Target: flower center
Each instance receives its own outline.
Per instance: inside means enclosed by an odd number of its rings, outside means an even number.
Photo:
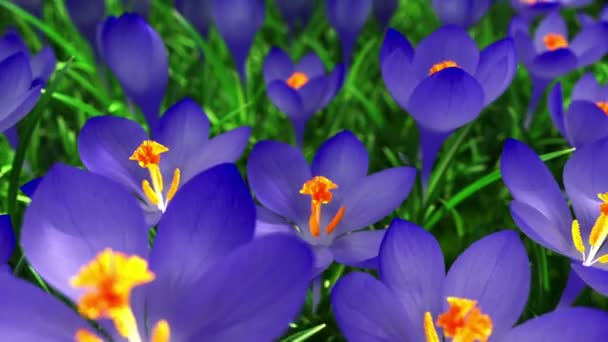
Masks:
[[[137,256],[129,256],[106,247],[90,263],[83,266],[78,273],[69,281],[72,287],[86,290],[77,303],[78,311],[88,319],[94,320],[105,318],[112,320],[118,333],[130,342],[142,342],[138,326],[130,304],[130,298],[131,292],[135,287],[146,284],[154,280],[155,276],[148,268],[147,261]],[[170,332],[169,325],[164,319],[154,325],[151,342],[170,342]],[[80,342],[99,342],[103,340],[85,329],[79,329],[75,335],[75,341]]]
[[[309,79],[307,75],[305,73],[296,71],[288,78],[286,82],[288,86],[296,90],[300,89],[302,87],[306,84],[308,83]]]
[[[309,220],[309,228],[312,236],[317,237],[320,235],[320,226],[322,205],[330,203],[333,197],[331,190],[338,188],[338,186],[326,177],[322,176],[316,176],[304,183],[300,191],[300,194],[311,196],[311,214]],[[345,207],[340,207],[340,208],[325,229],[326,234],[333,232],[343,217],[345,212]]]
[[[546,48],[550,51],[552,51],[563,48],[567,48],[569,44],[567,40],[563,35],[555,33],[549,33],[543,37],[543,41],[545,45]]]
[[[608,101],[600,101],[595,103],[606,115],[608,115]]]
[[[454,61],[450,60],[446,60],[435,64],[431,67],[429,71],[429,75],[432,75],[445,69],[455,67],[459,67],[457,63]]]
[[[179,184],[181,175],[181,171],[178,167],[174,170],[170,186],[165,198],[163,194],[164,185],[163,184],[163,176],[159,167],[161,154],[170,150],[167,147],[153,140],[145,140],[133,153],[128,160],[137,161],[140,167],[148,169],[152,186],[148,180],[142,180],[142,188],[146,197],[150,202],[158,207],[158,209],[164,212],[177,191]]]
[[[477,301],[463,298],[453,297],[447,297],[447,301],[449,305],[449,309],[444,313],[439,315],[436,324],[443,329],[444,336],[460,342],[486,342],[492,333],[493,325],[491,318],[487,315],[482,313],[477,306]],[[430,312],[426,312],[424,316],[424,329],[426,337],[426,342],[440,342],[439,338],[432,320],[432,316]]]
[[[600,213],[593,226],[588,238],[589,248],[589,253],[586,255],[586,248],[581,235],[580,226],[578,220],[573,220],[571,229],[573,244],[578,252],[582,254],[583,266],[591,266],[598,262],[604,264],[608,263],[608,254],[606,254],[596,257],[601,247],[602,247],[608,236],[608,193],[604,193],[602,194],[598,194],[598,198],[603,202],[599,206]]]

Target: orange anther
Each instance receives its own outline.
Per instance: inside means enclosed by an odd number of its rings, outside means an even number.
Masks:
[[[304,86],[304,85],[308,83],[309,79],[307,75],[305,73],[296,71],[288,78],[286,82],[288,86],[292,88],[297,90]]]
[[[430,69],[429,71],[429,75],[432,75],[443,70],[447,68],[455,67],[459,67],[457,63],[454,61],[450,60],[446,60],[439,63],[434,64]]]
[[[549,33],[543,37],[543,41],[546,47],[549,51],[553,51],[559,49],[568,47],[568,41],[563,35],[555,33]]]
[[[487,315],[482,313],[477,306],[477,302],[469,299],[453,297],[448,297],[447,300],[450,307],[446,312],[438,316],[437,326],[443,328],[444,336],[452,338],[454,341],[467,342],[486,342],[492,333],[493,326],[491,318]]]

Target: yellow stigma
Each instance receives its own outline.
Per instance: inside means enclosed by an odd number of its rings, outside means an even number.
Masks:
[[[437,325],[443,329],[444,336],[451,338],[455,341],[462,342],[487,342],[492,333],[493,325],[491,318],[480,310],[477,306],[477,301],[468,299],[455,297],[448,297],[449,310],[438,316]]]
[[[150,341],[153,342],[169,342],[170,340],[170,327],[167,321],[166,320],[162,320],[157,323],[152,332],[152,337]]]
[[[431,313],[427,311],[424,315],[424,330],[426,338],[426,342],[438,342],[440,341],[434,325],[433,320]]]
[[[146,179],[142,181],[142,189],[146,197],[150,202],[158,207],[160,211],[165,211],[169,202],[173,199],[179,186],[181,176],[181,172],[179,168],[175,168],[170,186],[165,198],[163,194],[164,186],[162,173],[159,166],[161,154],[169,151],[169,148],[157,142],[150,140],[145,140],[133,153],[129,159],[137,161],[140,167],[148,169],[150,176],[151,183]]]
[[[311,196],[311,214],[309,220],[309,228],[312,236],[317,238],[320,234],[320,227],[322,204],[329,204],[334,196],[331,191],[339,187],[325,176],[316,176],[304,183],[300,191],[300,194]],[[340,207],[339,209],[325,229],[326,234],[333,232],[344,216],[345,211],[345,207]]]
[[[600,101],[595,103],[606,115],[608,115],[608,101]]]
[[[608,193],[601,193],[596,196],[602,201],[598,206],[599,214],[594,224],[588,237],[589,251],[586,256],[586,249],[581,235],[579,223],[576,219],[572,224],[572,238],[575,249],[582,254],[583,264],[585,266],[591,266],[597,262],[604,263],[608,263],[608,254],[597,257],[598,252],[604,244],[608,237]]]
[[[573,243],[577,251],[578,251],[584,255],[585,251],[585,246],[584,246],[580,230],[580,226],[578,220],[573,220],[572,225],[571,231],[572,235]]]
[[[300,89],[302,87],[308,83],[309,79],[307,75],[305,73],[296,71],[288,78],[286,82],[288,86],[296,90]]]
[[[558,49],[565,48],[569,45],[567,40],[563,35],[555,33],[549,33],[543,37],[543,41],[545,46],[549,51],[553,51]]]
[[[104,342],[103,340],[94,334],[85,329],[80,329],[76,332],[75,337],[75,341],[78,342]]]
[[[455,67],[459,67],[457,63],[454,61],[450,60],[446,60],[439,63],[434,64],[430,69],[429,71],[429,75],[432,75],[445,69]]]

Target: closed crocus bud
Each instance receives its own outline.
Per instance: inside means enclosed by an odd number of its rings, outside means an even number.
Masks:
[[[175,6],[182,16],[189,21],[192,26],[204,37],[206,37],[212,20],[211,8],[213,0],[175,0]]]
[[[373,3],[373,9],[374,15],[382,27],[387,27],[391,19],[397,10],[399,5],[399,0],[375,0]]]
[[[126,95],[134,101],[140,108],[153,132],[157,124],[160,106],[168,83],[168,60],[166,48],[159,34],[151,27],[137,14],[125,14],[120,17],[110,17],[104,21],[101,33],[101,50],[103,58],[119,81]]]
[[[123,7],[126,12],[132,12],[137,13],[143,17],[146,18],[148,17],[150,8],[150,0],[122,0]]]
[[[442,24],[454,24],[462,27],[467,28],[477,23],[484,15],[492,4],[492,0],[434,0],[432,2],[434,9]]]
[[[288,25],[290,29],[302,28],[307,25],[313,13],[315,5],[315,0],[276,0],[276,3],[280,11],[283,18]]]
[[[225,42],[232,56],[242,80],[246,81],[246,61],[253,41],[257,32],[264,22],[265,12],[264,0],[213,0],[212,13],[215,24],[218,30]]]
[[[74,24],[79,31],[91,44],[95,49],[97,42],[97,33],[99,24],[102,22],[105,16],[105,0],[89,0],[85,1],[79,0],[65,0],[65,5],[71,19]]]
[[[372,4],[372,0],[327,0],[326,5],[326,14],[329,21],[336,31],[341,41],[344,63],[348,66],[358,36],[370,13]]]

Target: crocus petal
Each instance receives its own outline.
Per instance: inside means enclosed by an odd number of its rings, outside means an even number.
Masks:
[[[407,105],[408,111],[419,124],[430,130],[441,132],[451,131],[468,123],[477,117],[483,108],[484,102],[484,92],[480,83],[463,69],[453,67],[445,69],[430,76],[423,81],[414,89]]]
[[[105,1],[101,0],[91,0],[87,1],[75,0],[65,0],[65,6],[70,17],[70,18],[76,27],[80,32],[92,45],[96,45],[97,30],[98,24],[101,23],[105,16],[106,9],[105,8]]]
[[[25,93],[12,104],[17,106],[10,108],[7,116],[3,117],[1,116],[5,113],[0,113],[0,132],[8,129],[12,127],[16,124],[26,115],[34,108],[41,94],[42,88],[42,84],[35,84],[32,88]],[[0,80],[2,77],[0,75]],[[0,98],[0,103],[2,100]]]
[[[511,23],[511,27],[516,27],[510,29],[516,31],[511,34],[511,36],[514,40],[516,48],[518,59],[527,67],[529,67],[536,56],[536,51],[534,47],[532,39],[527,31],[526,32],[520,31],[516,28],[519,24],[519,19],[514,19]]]
[[[241,247],[219,262],[198,283],[193,285],[176,305],[176,312],[168,320],[177,340],[190,341],[240,341],[244,340],[263,341],[275,340],[288,329],[288,325],[298,314],[303,304],[311,275],[312,263],[312,255],[307,245],[297,238],[283,235],[275,235],[257,239]],[[151,317],[160,319],[165,318],[160,313]]]
[[[414,326],[422,326],[424,312],[429,311],[435,318],[441,308],[441,299],[445,270],[443,255],[439,245],[435,238],[428,232],[414,223],[396,219],[390,225],[380,248],[379,264],[380,278],[385,285],[393,290],[407,312],[407,316],[401,318]],[[419,328],[410,333],[416,337],[412,341],[425,341],[424,330]]]
[[[242,79],[245,79],[245,64],[253,41],[257,32],[264,22],[265,10],[264,1],[260,0],[214,0],[212,6],[212,13],[216,27],[221,35],[230,51]]]
[[[365,177],[358,182],[358,185],[350,189],[343,194],[343,198],[342,205],[346,208],[344,216],[337,230],[338,235],[344,233],[360,229],[375,223],[388,215],[396,209],[407,198],[416,178],[416,169],[409,167],[396,167],[384,170]]]
[[[344,62],[348,65],[351,54],[360,31],[365,23],[372,7],[372,0],[352,0],[348,1],[342,0],[328,0],[326,3],[326,13],[328,20],[339,35],[343,50]]]
[[[386,27],[397,10],[399,6],[399,0],[374,0],[373,3],[373,11],[374,15],[382,27]]]
[[[0,215],[0,265],[6,265],[10,259],[14,249],[16,243],[12,225],[11,220],[9,215]]]
[[[56,63],[56,58],[54,53],[52,49],[48,46],[44,48],[37,54],[30,59],[30,64],[32,71],[32,77],[35,79],[40,79],[47,83],[52,73],[55,69]]]
[[[255,145],[248,159],[247,168],[248,179],[253,192],[258,201],[271,210],[284,217],[293,220],[299,219],[306,223],[310,210],[310,199],[298,193],[303,184],[312,178],[311,172],[306,160],[300,151],[294,147],[285,143],[270,141],[262,141]]]
[[[593,267],[587,267],[578,262],[573,262],[571,265],[572,268],[584,282],[596,291],[604,296],[608,296],[608,271],[606,270]]]
[[[280,11],[283,18],[292,29],[297,28],[302,28],[306,26],[310,19],[314,11],[315,3],[308,0],[277,0],[276,3]]]
[[[0,312],[0,334],[4,340],[29,342],[38,341],[73,341],[76,331],[90,327],[88,323],[75,312],[59,300],[28,283],[11,275],[0,273],[0,281],[2,285],[2,291],[0,291],[0,298],[3,308]]]
[[[476,0],[472,1],[464,0],[433,0],[433,7],[442,24],[454,24],[466,28],[475,24],[485,13],[493,2],[489,0]]]
[[[318,56],[315,52],[310,52],[305,55],[300,59],[295,67],[295,70],[302,72],[307,75],[309,79],[315,78],[320,76],[325,73],[325,67],[322,60]]]
[[[100,42],[102,55],[110,68],[119,81],[126,94],[135,101],[145,114],[146,118],[154,131],[158,120],[159,110],[168,82],[168,62],[167,51],[160,35],[137,14],[125,14],[118,18],[112,17],[106,19],[101,30]]]
[[[595,141],[608,136],[608,116],[594,103],[586,101],[573,101],[570,105],[567,113],[565,117],[565,124],[568,140],[574,147],[580,147],[585,144]]]
[[[387,57],[391,55],[396,50],[401,50],[404,55],[407,56],[407,61],[410,62],[414,55],[414,49],[411,44],[404,35],[403,35],[398,31],[392,28],[389,28],[386,33],[381,47],[379,57],[380,65],[382,66]]]
[[[314,176],[318,175],[327,177],[335,183],[341,188],[347,188],[354,184],[358,180],[367,175],[369,160],[368,153],[362,142],[350,131],[343,131],[324,142],[317,152],[313,160],[311,168]]]
[[[321,76],[307,82],[303,87],[298,90],[298,94],[300,95],[302,106],[302,110],[303,118],[307,118],[311,115],[322,109],[327,95],[330,90],[329,85],[329,77]]]
[[[560,309],[530,320],[512,330],[499,341],[504,342],[533,342],[544,341],[559,342],[582,341],[601,341],[608,333],[608,314],[604,311],[588,308],[578,307],[576,308]]]
[[[345,68],[344,64],[338,64],[334,69],[327,77],[327,90],[323,99],[321,102],[320,107],[321,109],[328,105],[331,100],[335,97],[338,92],[342,87],[344,80],[345,72]]]
[[[577,65],[577,58],[570,49],[564,48],[552,51],[548,51],[536,56],[531,62],[529,69],[536,77],[550,79],[563,75],[574,69]]]
[[[444,296],[454,296],[476,300],[481,310],[492,319],[493,327],[492,338],[499,340],[499,336],[506,332],[516,323],[526,304],[529,292],[531,275],[529,261],[523,244],[515,231],[504,231],[489,235],[473,244],[464,252],[460,255],[451,267],[445,279]]]
[[[294,71],[294,67],[293,63],[290,58],[284,51],[277,47],[273,47],[265,58],[263,67],[263,71],[265,82],[268,84],[276,80],[286,81],[291,75]]]
[[[564,185],[579,223],[582,236],[588,236],[599,214],[599,205],[601,201],[596,195],[607,192],[608,186],[608,179],[605,175],[605,171],[608,167],[608,157],[605,152],[608,147],[608,139],[603,139],[592,143],[588,144],[576,150],[564,166],[563,177]]]
[[[543,52],[548,50],[544,42],[545,36],[549,34],[557,34],[562,36],[566,39],[568,39],[568,30],[565,22],[561,16],[559,11],[555,11],[545,17],[540,23],[538,27],[535,32],[534,39],[534,44],[537,52]]]
[[[29,50],[27,46],[17,31],[13,29],[8,29],[5,33],[0,39],[0,61],[1,61],[17,53],[21,52],[29,58]]]
[[[576,19],[577,19],[580,26],[583,27],[595,24],[595,18],[594,18],[588,14],[584,13],[577,13],[576,15]]]
[[[26,257],[39,274],[51,285],[69,298],[75,300],[81,292],[70,286],[70,278],[77,274],[82,266],[93,260],[99,252],[107,248],[130,255],[137,255],[146,259],[148,247],[147,227],[136,199],[121,186],[104,177],[71,167],[57,164],[47,173],[34,194],[31,203],[25,212],[21,240]]]
[[[570,47],[577,57],[578,62],[577,67],[580,68],[594,63],[600,60],[608,51],[608,42],[605,37],[608,36],[608,25],[598,24],[595,25],[584,27],[580,33],[574,38],[570,44]]]
[[[16,102],[31,88],[32,82],[32,73],[29,65],[28,58],[23,52],[18,52],[0,62],[0,103],[2,110],[0,113],[0,120],[9,115],[12,109],[16,106]],[[5,129],[0,130],[0,131],[4,131]]]
[[[572,101],[579,100],[586,100],[591,102],[606,101],[608,98],[608,88],[604,87],[599,83],[594,74],[589,72],[583,75],[577,82],[574,87],[572,91]]]
[[[416,52],[413,61],[413,78],[420,80],[428,76],[431,69],[435,64],[447,61],[452,61],[471,75],[475,73],[479,60],[479,50],[476,43],[463,28],[453,25],[447,25],[440,28],[421,41],[416,48]]]
[[[31,198],[33,195],[39,184],[42,179],[42,177],[38,177],[29,181],[21,186],[20,189],[25,195]]]
[[[395,293],[389,289],[383,284],[368,274],[355,272],[341,278],[334,287],[331,294],[331,300],[334,314],[339,327],[348,341],[355,342],[409,341],[417,341],[415,332],[422,331],[422,317],[419,325],[413,325],[408,321],[403,319],[408,316],[400,302],[396,298]]]
[[[411,59],[408,55],[407,50],[398,48],[388,55],[381,64],[382,77],[387,88],[392,97],[402,109],[406,109],[413,90],[418,84],[411,75],[412,70]]]
[[[222,164],[199,174],[184,186],[178,192],[160,221],[154,245],[150,257],[150,268],[156,273],[156,280],[147,287],[147,312],[160,314],[170,311],[183,293],[191,288],[208,270],[238,247],[250,241],[253,237],[255,225],[255,206],[244,181],[233,164]]]
[[[263,235],[279,233],[286,234],[295,234],[295,229],[284,219],[278,215],[266,208],[258,205],[256,205],[256,216],[255,237],[263,236]]]
[[[488,105],[501,95],[511,83],[517,69],[517,60],[514,39],[507,38],[492,44],[486,48],[481,52],[479,65],[475,77],[482,85],[484,92],[484,105]]]
[[[87,121],[81,130],[78,139],[78,149],[81,161],[88,170],[107,177],[124,185],[136,193],[142,194],[141,182],[149,177],[148,172],[135,161],[129,159],[132,154],[142,142],[148,138],[146,133],[138,123],[124,118],[109,116],[93,117]]]
[[[302,115],[303,110],[302,105],[302,101],[298,93],[292,88],[287,85],[285,81],[281,80],[276,80],[267,85],[267,94],[275,106],[284,113],[291,117],[298,117]]]
[[[567,135],[565,127],[563,101],[563,95],[561,83],[557,82],[550,91],[548,97],[548,102],[547,106],[552,120],[555,126],[559,132],[563,137],[567,139]]]
[[[569,274],[567,282],[563,292],[557,305],[557,308],[562,308],[571,306],[576,300],[580,295],[587,285],[586,284],[575,271],[571,267]]]
[[[331,250],[337,262],[354,267],[373,268],[377,268],[377,258],[382,240],[386,232],[383,228],[382,230],[366,231],[354,232],[340,237],[335,240],[331,246]]]
[[[547,227],[530,227],[535,230],[554,230],[559,231],[566,241],[571,240],[565,238],[571,236],[571,227],[572,217],[567,203],[558,185],[549,170],[532,149],[523,143],[510,138],[505,144],[501,158],[500,168],[503,180],[515,200],[533,208],[544,216],[552,224]],[[539,235],[544,236],[541,231]]]
[[[212,0],[175,0],[175,7],[191,24],[203,37],[206,37],[212,22],[212,16],[211,12],[212,4]]]

